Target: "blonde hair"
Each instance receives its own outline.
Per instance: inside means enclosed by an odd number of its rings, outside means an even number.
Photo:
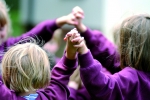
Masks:
[[[10,37],[12,30],[10,18],[8,13],[9,11],[9,10],[4,0],[0,0],[0,27],[4,27],[6,24],[7,30],[8,37],[9,35]]]
[[[37,45],[33,43],[25,43],[23,44],[18,44],[15,46],[9,49],[5,54],[2,61],[2,74],[3,80],[5,84],[8,88],[13,90],[18,93],[27,92],[30,90],[34,91],[37,89],[46,87],[49,83],[50,79],[50,66],[48,58],[45,52],[42,48]]]

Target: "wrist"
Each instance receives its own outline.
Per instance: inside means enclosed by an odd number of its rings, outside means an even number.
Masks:
[[[66,52],[66,57],[69,59],[76,59],[77,54],[76,53]]]
[[[76,25],[77,30],[81,33],[85,32],[87,29],[87,27],[82,23],[78,23],[80,24]]]
[[[66,25],[66,16],[64,16],[57,18],[56,21],[57,26],[62,27],[65,23]]]
[[[86,45],[83,46],[83,47],[79,49],[79,54],[86,54],[88,51],[88,49]]]

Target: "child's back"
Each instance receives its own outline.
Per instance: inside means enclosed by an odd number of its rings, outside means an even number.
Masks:
[[[56,65],[53,69],[51,76],[50,73],[50,66],[48,58],[44,50],[40,47],[39,46],[32,43],[25,43],[23,44],[19,44],[11,48],[6,52],[2,61],[2,76],[0,79],[0,98],[3,100],[21,100],[29,98],[33,98],[37,100],[66,100],[69,96],[69,91],[66,85],[69,80],[69,78],[71,74],[75,69],[74,67],[77,65],[76,60],[71,60],[71,61],[64,56]],[[70,68],[65,67],[63,66],[69,66],[65,64],[68,63]],[[65,73],[65,75],[62,74]],[[51,77],[51,82],[50,80]]]
[[[81,78],[86,88],[93,100],[149,100],[150,98],[149,92],[150,92],[150,61],[150,45],[149,47],[150,41],[150,15],[141,14],[139,15],[135,15],[125,19],[119,28],[119,43],[120,63],[122,70],[112,75],[106,75],[106,74],[102,72],[102,64],[96,60],[95,61],[91,53],[87,48],[85,44],[83,46],[81,42],[76,41],[77,44],[73,45],[76,46],[79,54],[78,56],[80,65],[80,70]],[[106,52],[100,52],[98,53],[105,57],[104,54]],[[111,63],[111,59],[110,62],[108,59],[107,64]],[[76,40],[78,39],[74,39],[74,41]],[[112,67],[114,66],[109,66]]]

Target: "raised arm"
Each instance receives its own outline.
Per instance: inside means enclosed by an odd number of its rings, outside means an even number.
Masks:
[[[81,20],[82,20],[83,17],[81,17],[80,18],[81,14],[80,13],[84,13],[82,9],[80,7],[77,7],[73,8],[73,11],[74,15],[78,17],[78,25],[77,23],[76,27],[80,33],[84,38],[86,42],[87,47],[89,48],[94,58],[101,62],[102,66],[108,69],[107,70],[111,72],[112,73],[113,73],[117,72],[121,70],[119,66],[120,66],[119,52],[118,54],[116,46],[103,35],[103,33],[97,30],[92,30],[84,25]],[[84,14],[82,14],[82,16],[84,16]],[[80,14],[80,16],[78,15]],[[110,63],[107,63],[108,62]]]
[[[6,42],[3,43],[0,47],[0,49],[1,53],[4,53],[9,49],[9,47],[13,46],[14,44],[20,42],[20,41],[25,39],[29,39],[29,37],[31,37],[35,39],[40,43],[49,41],[52,37],[54,32],[57,28],[59,28],[56,23],[56,20],[46,20],[48,21],[44,21],[35,26],[33,29],[28,32],[25,33],[20,36],[16,37],[12,37],[8,38]],[[1,62],[3,55],[1,54],[0,57],[0,62]]]
[[[120,60],[119,56],[120,56],[115,45],[106,38],[100,31],[94,30],[94,31],[88,28],[87,28],[85,32],[81,33],[81,34],[84,38],[86,42],[87,47],[89,48],[94,58],[98,60],[103,66],[103,67],[108,68],[106,69],[112,73],[112,74],[121,70],[120,66],[119,68],[120,64]]]
[[[16,37],[12,37],[8,38],[6,42],[3,43],[0,47],[0,49],[1,53],[5,52],[7,51],[8,47],[9,47],[22,40],[27,39],[30,37],[31,37],[37,40],[41,46],[43,45],[52,38],[53,34],[55,30],[61,27],[65,24],[73,25],[77,24],[76,19],[76,17],[71,13],[65,16],[63,16],[54,20],[47,20],[42,22],[37,25],[32,29],[28,32],[25,33],[20,36]],[[0,56],[0,63],[3,56],[2,53]]]
[[[134,90],[134,88],[131,89],[130,87],[132,87],[136,86],[138,79],[136,74],[137,74],[135,70],[133,68],[129,67],[126,68],[118,73],[116,73],[113,75],[109,75],[102,72],[102,65],[98,61],[94,59],[91,53],[88,49],[84,41],[80,41],[82,40],[82,37],[75,37],[70,41],[77,43],[73,46],[76,47],[78,52],[78,59],[80,66],[80,70],[81,78],[83,82],[83,83],[93,100],[123,100],[129,92]],[[132,77],[136,78],[133,81]],[[108,61],[107,63],[109,63]],[[136,92],[135,94],[137,94]]]
[[[43,41],[45,43],[51,39],[55,30],[61,27],[66,24],[73,25],[77,24],[76,23],[76,20],[74,19],[76,19],[73,14],[68,14],[68,15],[60,17],[54,20],[47,20],[42,22],[37,25],[32,29],[28,32],[27,32],[20,36],[14,38],[10,38],[6,41],[5,45],[9,46],[12,45],[17,42],[25,38],[32,37],[36,39],[38,39],[39,42]]]
[[[52,75],[50,85],[49,87],[45,89],[46,92],[49,96],[50,94],[50,100],[54,99],[57,100],[68,100],[70,92],[69,91],[67,87],[69,80],[69,78],[78,65],[76,53],[77,52],[76,48],[73,47],[73,44],[75,43],[71,43],[70,40],[71,37],[70,36],[66,38],[67,41],[65,53],[61,60],[56,64],[52,71]],[[77,31],[73,30],[71,32],[73,33]]]
[[[68,100],[68,98],[70,94],[69,90],[68,90],[67,86],[69,79],[70,76],[73,72],[77,66],[77,59],[69,59],[64,55],[61,59],[55,66],[52,71],[50,84],[44,91],[48,96],[49,100]],[[41,93],[43,92],[38,92]]]

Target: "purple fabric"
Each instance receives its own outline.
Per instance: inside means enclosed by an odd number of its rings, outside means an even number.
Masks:
[[[91,97],[87,91],[85,87],[80,88],[82,89],[76,90],[74,89],[69,87],[70,93],[70,95],[69,100],[92,100]]]
[[[93,100],[149,100],[150,98],[149,91],[150,93],[150,73],[146,73],[141,71],[139,71],[131,67],[127,67],[123,69],[119,72],[112,75],[107,75],[101,71],[102,67],[102,65],[96,59],[95,61],[90,51],[89,52],[83,55],[80,55],[78,56],[80,64],[80,72],[82,80],[87,90],[91,96]]]
[[[63,56],[60,61],[56,64],[51,73],[51,78],[50,85],[45,89],[41,89],[37,91],[38,95],[39,96],[35,99],[38,100],[68,100],[69,94],[70,96],[69,90],[66,85],[67,83],[68,85],[69,78],[70,76],[76,68],[78,64],[77,61],[77,59],[73,60],[70,60],[68,59],[64,56]],[[2,79],[0,76],[0,99],[3,100],[25,100],[24,98],[19,96],[14,93],[16,92],[11,91],[3,84]]]
[[[0,62],[1,62],[3,55],[3,53],[5,53],[9,47],[13,46],[13,45],[23,39],[25,39],[29,37],[32,37],[36,39],[38,38],[39,40],[37,41],[41,42],[41,41],[45,42],[45,43],[51,39],[55,30],[59,28],[56,24],[56,20],[47,20],[45,21],[44,21],[37,25],[31,30],[30,31],[25,33],[20,36],[16,37],[11,37],[6,40],[6,42],[2,43],[2,45],[0,47]]]
[[[120,66],[120,62],[119,53],[117,51],[117,47],[104,36],[100,31],[96,30],[92,30],[88,28],[87,29],[84,33],[81,33],[81,34],[84,38],[88,47],[90,50],[94,58],[98,60],[103,66],[104,67],[113,74],[113,73],[117,72],[121,70],[119,66]]]
[[[106,74],[111,74],[112,72],[112,74],[121,70],[119,66],[120,66],[119,55],[119,53],[117,51],[116,46],[105,37],[100,31],[96,30],[92,30],[88,28],[87,29],[84,33],[81,33],[81,34],[84,38],[88,47],[90,50],[95,59],[96,59],[100,62],[101,62],[103,66],[101,70],[103,72]],[[70,96],[70,100],[92,100],[89,94],[85,88],[84,86],[82,89],[82,91],[78,90],[76,90],[70,89],[71,94]]]

